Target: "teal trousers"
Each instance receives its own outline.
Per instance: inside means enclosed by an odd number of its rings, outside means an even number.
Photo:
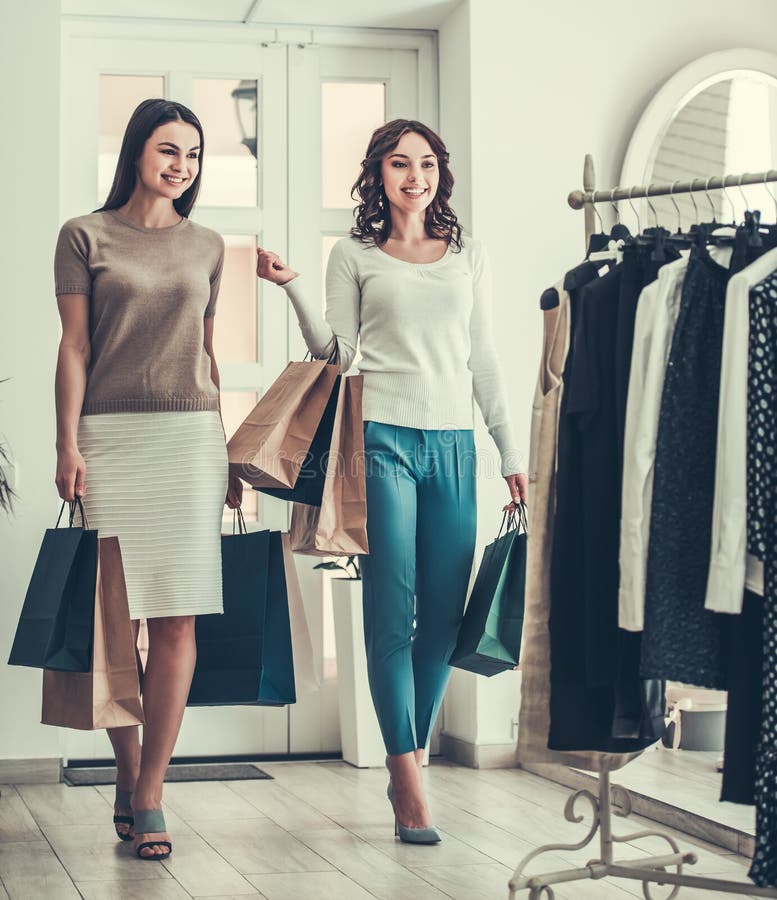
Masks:
[[[368,555],[361,558],[363,587],[364,625],[369,684],[387,752],[393,756],[425,748],[451,673],[448,660],[454,647],[465,604],[476,540],[476,467],[474,439],[472,430],[423,430],[369,421],[364,424],[366,472]]]

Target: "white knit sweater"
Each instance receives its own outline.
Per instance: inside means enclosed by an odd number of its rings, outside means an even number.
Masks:
[[[298,277],[283,285],[296,312],[304,339],[315,358],[328,357],[336,337],[343,372],[351,366],[357,353],[357,340],[361,357],[358,370],[364,375],[363,415],[367,420],[427,430],[473,428],[473,393],[500,454],[502,475],[522,473],[526,469],[513,439],[505,387],[493,340],[490,265],[481,243],[467,237],[459,254],[449,248],[441,260],[423,265],[395,259],[376,246],[364,244],[352,238],[343,238],[331,249],[326,278],[327,311],[324,319],[318,299],[305,294],[304,278]]]

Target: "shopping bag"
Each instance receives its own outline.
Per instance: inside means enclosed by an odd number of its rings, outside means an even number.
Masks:
[[[356,375],[341,378],[337,411],[326,472],[321,508],[297,504],[293,506],[290,530],[291,547],[294,552],[317,556],[369,554],[366,527],[366,493],[362,403],[363,376]]]
[[[240,533],[221,536],[223,613],[197,616],[195,624],[197,659],[188,701],[188,705],[210,705],[255,703],[259,698],[266,610],[269,549],[269,531],[246,532],[241,515]]]
[[[89,672],[43,671],[42,723],[86,730],[137,725],[144,723],[134,636],[130,617],[121,552],[118,537],[99,538],[96,587],[94,597],[94,632],[92,664]]]
[[[281,532],[270,532],[270,545],[263,667],[262,671],[261,696],[263,703],[290,704],[296,702],[293,652],[282,538]]]
[[[332,440],[339,394],[341,376],[338,374],[324,412],[309,449],[302,463],[294,488],[277,488],[255,487],[254,490],[291,502],[297,502],[313,506],[321,506],[328,458]]]
[[[230,471],[254,487],[287,488],[294,486],[329,400],[340,368],[323,360],[290,362],[282,374],[269,388],[227,443]]]
[[[84,517],[82,504],[79,499],[70,505],[69,528],[58,528],[65,503],[63,503],[55,528],[46,530],[25,598],[8,662],[15,665],[75,672],[89,672],[91,666],[98,550],[98,531],[89,529]],[[77,508],[81,514],[82,527],[76,527],[73,520]]]
[[[241,515],[240,533],[222,536],[222,574],[224,613],[198,616],[196,622],[197,661],[188,700],[189,706],[244,705],[282,705],[295,702],[292,647],[281,538],[280,533],[267,531],[247,532]]]
[[[294,665],[295,688],[297,696],[319,690],[321,680],[316,668],[312,641],[288,532],[281,535],[292,642]]]
[[[519,661],[523,622],[526,570],[526,517],[525,506],[520,504],[517,515],[506,515],[508,526],[504,535],[500,531],[497,539],[486,547],[460,628],[457,643],[449,661],[452,666],[488,676],[514,668]]]

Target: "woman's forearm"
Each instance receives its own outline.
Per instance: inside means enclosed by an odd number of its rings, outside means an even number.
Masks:
[[[295,277],[292,281],[282,285],[296,313],[301,333],[311,354],[316,358],[328,358],[334,350],[335,336],[331,327],[324,317],[320,308],[320,303],[311,302],[304,289],[304,281],[301,285],[299,277]]]
[[[55,382],[55,396],[57,425],[56,446],[58,450],[72,449],[77,447],[77,431],[86,389],[89,354],[69,344],[61,343],[59,349]]]

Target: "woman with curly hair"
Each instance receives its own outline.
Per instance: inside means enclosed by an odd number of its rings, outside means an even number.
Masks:
[[[420,774],[424,751],[450,675],[449,661],[463,612],[475,546],[476,526],[473,394],[501,456],[501,469],[514,503],[526,498],[526,477],[512,435],[505,389],[492,336],[491,290],[488,258],[479,242],[465,237],[449,202],[453,184],[445,144],[431,129],[419,122],[399,118],[374,131],[353,192],[359,199],[354,228],[331,251],[326,277],[327,313],[323,319],[317,297],[306,295],[304,281],[274,253],[259,249],[257,275],[285,288],[308,346],[316,358],[327,358],[336,349],[344,372],[350,367],[360,346],[359,370],[364,376],[364,425],[367,479],[367,531],[371,555],[362,558],[364,621],[370,687],[386,749],[391,778],[388,793],[395,813],[395,832],[405,842],[438,843],[441,837],[431,821]]]

